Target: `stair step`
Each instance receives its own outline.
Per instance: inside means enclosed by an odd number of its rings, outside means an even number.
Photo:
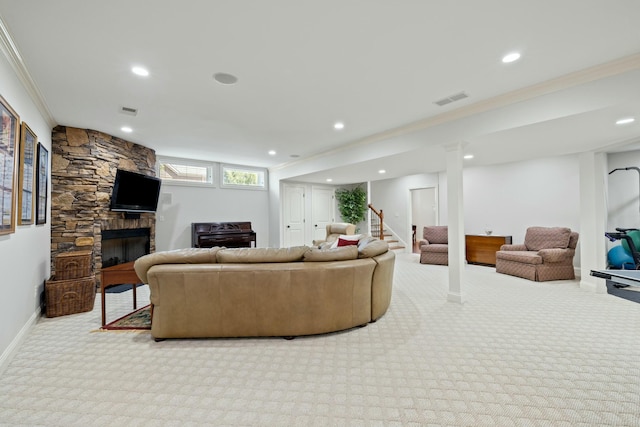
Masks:
[[[405,249],[405,246],[399,245],[390,245],[389,248],[391,250],[398,250]]]

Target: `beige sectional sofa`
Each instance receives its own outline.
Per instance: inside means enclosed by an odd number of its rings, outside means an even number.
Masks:
[[[311,248],[306,246],[286,248],[194,248],[154,253],[140,258],[135,262],[135,270],[141,280],[149,285],[152,308],[151,334],[156,340],[168,338],[295,336],[327,333],[364,325],[378,319],[387,311],[391,298],[395,255],[384,241],[376,240],[371,241],[363,240],[359,246],[345,246],[332,249]]]

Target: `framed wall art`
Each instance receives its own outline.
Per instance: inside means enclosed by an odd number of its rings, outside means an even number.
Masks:
[[[19,178],[18,205],[19,209],[18,224],[23,225],[33,224],[34,220],[34,205],[35,183],[34,178],[36,158],[37,137],[25,122],[22,122],[20,135]]]
[[[48,186],[48,150],[39,142],[37,147],[36,186],[36,197],[35,201],[36,205],[36,224],[46,224],[47,214]]]
[[[0,98],[0,116],[1,120],[0,139],[0,235],[12,233],[15,231],[15,189],[17,178],[17,155],[19,124],[20,120],[18,115],[1,95]]]

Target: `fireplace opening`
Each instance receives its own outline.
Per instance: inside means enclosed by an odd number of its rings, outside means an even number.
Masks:
[[[133,261],[142,256],[150,253],[150,228],[137,228],[139,229],[102,230],[102,250],[101,254],[102,258],[102,268],[108,267]]]

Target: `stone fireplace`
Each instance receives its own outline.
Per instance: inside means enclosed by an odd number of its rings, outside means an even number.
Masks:
[[[148,234],[148,249],[145,242],[146,253],[155,251],[155,213],[142,213],[139,218],[129,219],[121,212],[112,212],[109,208],[110,198],[117,168],[155,176],[155,150],[93,130],[57,126],[52,130],[51,213],[51,233],[52,275],[55,275],[55,255],[68,251],[93,249],[93,270],[96,274],[96,279],[99,285],[99,273],[103,265],[103,234],[109,239],[114,235],[143,233]],[[105,266],[113,265],[113,257],[123,259],[123,254],[109,255],[114,250],[108,246]],[[135,256],[140,250],[128,248],[127,257]]]

